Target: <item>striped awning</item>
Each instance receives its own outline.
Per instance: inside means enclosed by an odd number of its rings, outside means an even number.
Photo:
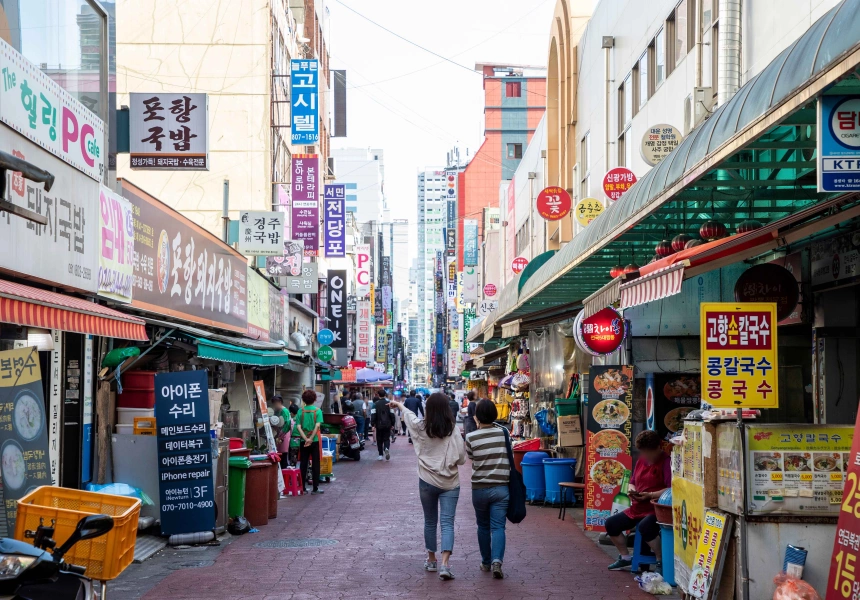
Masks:
[[[591,295],[583,300],[584,319],[590,317],[606,307],[614,305],[619,299],[619,289],[621,282],[620,278],[615,278]]]
[[[82,299],[7,281],[0,280],[0,321],[25,326],[53,329],[105,337],[142,341],[148,341],[145,329],[145,323],[142,319],[127,315],[102,305]]]
[[[685,267],[689,266],[688,262],[684,261],[679,263],[657,270],[620,286],[620,293],[621,309],[629,308],[671,296],[680,293]]]

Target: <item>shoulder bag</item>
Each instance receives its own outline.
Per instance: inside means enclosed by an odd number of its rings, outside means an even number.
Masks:
[[[522,522],[526,516],[526,489],[524,484],[522,475],[515,467],[511,440],[507,428],[496,425],[503,430],[505,438],[507,452],[510,466],[509,484],[509,500],[506,518],[512,523],[516,524]]]

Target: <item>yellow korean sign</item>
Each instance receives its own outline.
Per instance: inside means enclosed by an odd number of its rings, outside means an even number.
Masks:
[[[689,596],[696,598],[706,598],[711,587],[721,559],[721,548],[728,531],[728,515],[708,510],[704,518],[704,527],[697,548],[695,561],[687,590]]]
[[[775,303],[701,303],[700,311],[701,368],[702,374],[702,400],[716,407],[777,408],[778,404],[777,320]]]
[[[686,582],[695,562],[696,551],[702,531],[704,516],[704,487],[680,477],[672,477],[672,499],[674,545],[676,576],[680,582]]]
[[[594,198],[584,198],[577,203],[574,211],[577,222],[584,227],[588,225],[603,212],[604,208],[602,202]]]

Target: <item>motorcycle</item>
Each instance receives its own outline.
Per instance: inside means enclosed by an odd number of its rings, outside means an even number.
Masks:
[[[364,442],[360,440],[357,430],[357,424],[353,416],[347,414],[342,417],[340,426],[341,428],[340,443],[338,451],[341,455],[356,461],[360,461],[360,453],[364,448]]]
[[[100,514],[86,516],[80,520],[71,536],[58,549],[53,538],[55,521],[48,527],[41,521],[36,531],[25,531],[25,538],[33,540],[33,545],[10,538],[0,538],[0,600],[105,600],[105,582],[96,582],[85,576],[86,567],[63,562],[64,555],[78,542],[103,536],[113,528],[114,522],[111,516]]]

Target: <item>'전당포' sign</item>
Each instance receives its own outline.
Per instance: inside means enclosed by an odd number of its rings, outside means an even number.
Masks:
[[[133,211],[130,202],[105,186],[101,186],[100,193],[99,222],[100,240],[99,250],[98,295],[125,303],[132,302],[134,280],[134,224]]]
[[[313,145],[319,141],[319,109],[318,84],[319,64],[318,60],[302,59],[291,60],[291,140],[294,145]]]
[[[330,184],[324,186],[324,198],[323,202],[325,222],[324,241],[324,257],[345,257],[345,186],[341,184]]]
[[[292,187],[291,192],[292,200],[291,217],[292,239],[304,241],[304,250],[305,256],[317,256],[319,244],[319,212],[318,193],[319,171],[319,156],[315,154],[293,154],[292,159]]]
[[[283,243],[284,235],[284,213],[276,211],[241,211],[240,216],[238,246],[238,250],[247,256],[281,256],[284,251]]]
[[[131,93],[129,104],[130,167],[144,169],[208,170],[208,99],[206,93]]]
[[[777,320],[775,303],[701,303],[700,308],[702,399],[715,407],[778,408]]]
[[[818,175],[818,192],[847,192],[860,190],[860,96],[821,96],[818,101],[817,151]]]

